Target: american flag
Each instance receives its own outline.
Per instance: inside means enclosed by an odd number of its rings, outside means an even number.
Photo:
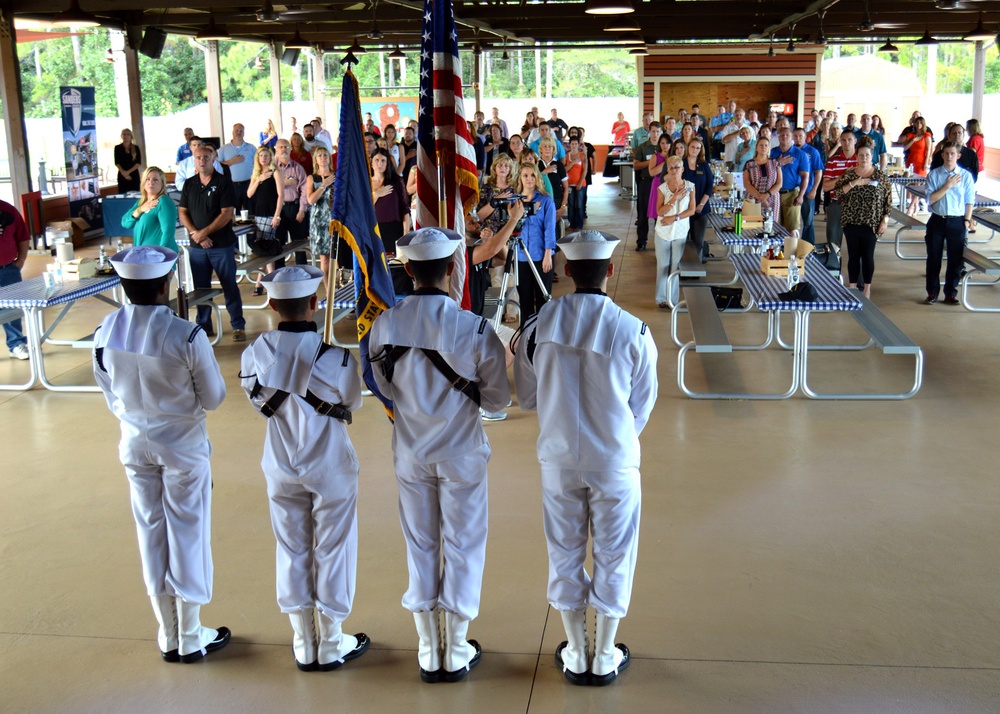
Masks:
[[[417,165],[418,171],[417,200],[415,223],[417,227],[442,226],[465,234],[465,215],[479,200],[478,178],[475,149],[465,115],[462,88],[462,71],[451,0],[425,0],[424,7],[420,70]],[[456,269],[453,274],[451,293],[466,310],[470,307],[467,283],[466,253],[464,245],[456,256]],[[439,166],[443,168],[443,187],[439,187]],[[439,206],[444,203],[443,219],[439,221]]]

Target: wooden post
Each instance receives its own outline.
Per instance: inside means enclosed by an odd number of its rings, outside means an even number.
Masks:
[[[981,122],[983,111],[983,100],[985,88],[985,55],[984,42],[980,40],[975,42],[974,59],[974,69],[972,95],[973,102],[972,111],[972,116]]]
[[[13,14],[6,6],[0,9],[0,101],[2,99],[5,136],[7,142],[12,195],[12,204],[18,205],[20,195],[31,192],[32,188],[21,92],[20,67],[16,49],[16,39],[13,24]]]
[[[281,96],[281,58],[277,50],[276,44],[272,41],[270,48],[271,50],[270,73],[272,101],[272,116],[271,118],[274,123],[277,134],[281,136],[283,132],[282,121]]]
[[[128,112],[130,124],[133,134],[134,143],[138,146],[141,152],[144,166],[152,165],[146,149],[143,121],[143,107],[138,55],[138,48],[131,47],[126,41],[122,57],[124,61],[128,87]],[[120,108],[119,114],[123,113]]]
[[[216,136],[224,141],[225,135],[223,121],[220,68],[219,63],[218,41],[210,40],[205,42],[206,94],[206,98],[209,115],[209,126],[210,136]]]
[[[326,95],[324,54],[322,48],[317,48],[313,57],[313,72],[314,76],[313,91],[313,99],[316,109],[316,115],[321,118],[325,127],[327,123],[325,109]]]

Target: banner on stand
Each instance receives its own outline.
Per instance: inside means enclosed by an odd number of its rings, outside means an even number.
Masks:
[[[95,91],[93,87],[60,87],[60,93],[67,192],[71,217],[81,217],[93,228],[101,228],[103,223],[99,200],[100,188],[97,153]]]

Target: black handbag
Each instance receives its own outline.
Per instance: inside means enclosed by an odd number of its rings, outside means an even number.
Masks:
[[[838,252],[828,244],[821,244],[814,249],[813,254],[820,263],[829,270],[835,272],[840,272],[841,268],[841,260]]]
[[[259,257],[269,257],[279,255],[282,251],[282,243],[277,239],[272,237],[268,238],[258,237],[254,242],[252,248],[253,254]]]
[[[717,307],[720,311],[728,309],[738,309],[742,307],[742,302],[743,292],[742,288],[720,287],[712,287],[711,290]]]

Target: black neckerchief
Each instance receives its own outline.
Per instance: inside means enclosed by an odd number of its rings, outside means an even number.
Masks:
[[[607,294],[598,288],[578,288],[575,290],[575,294],[594,294],[603,296],[608,298]]]
[[[422,287],[420,288],[416,288],[413,294],[416,295],[439,295],[449,297],[449,293],[433,287]]]
[[[317,332],[318,330],[317,324],[313,321],[283,321],[278,324],[277,330],[281,331],[297,333],[306,332]]]

